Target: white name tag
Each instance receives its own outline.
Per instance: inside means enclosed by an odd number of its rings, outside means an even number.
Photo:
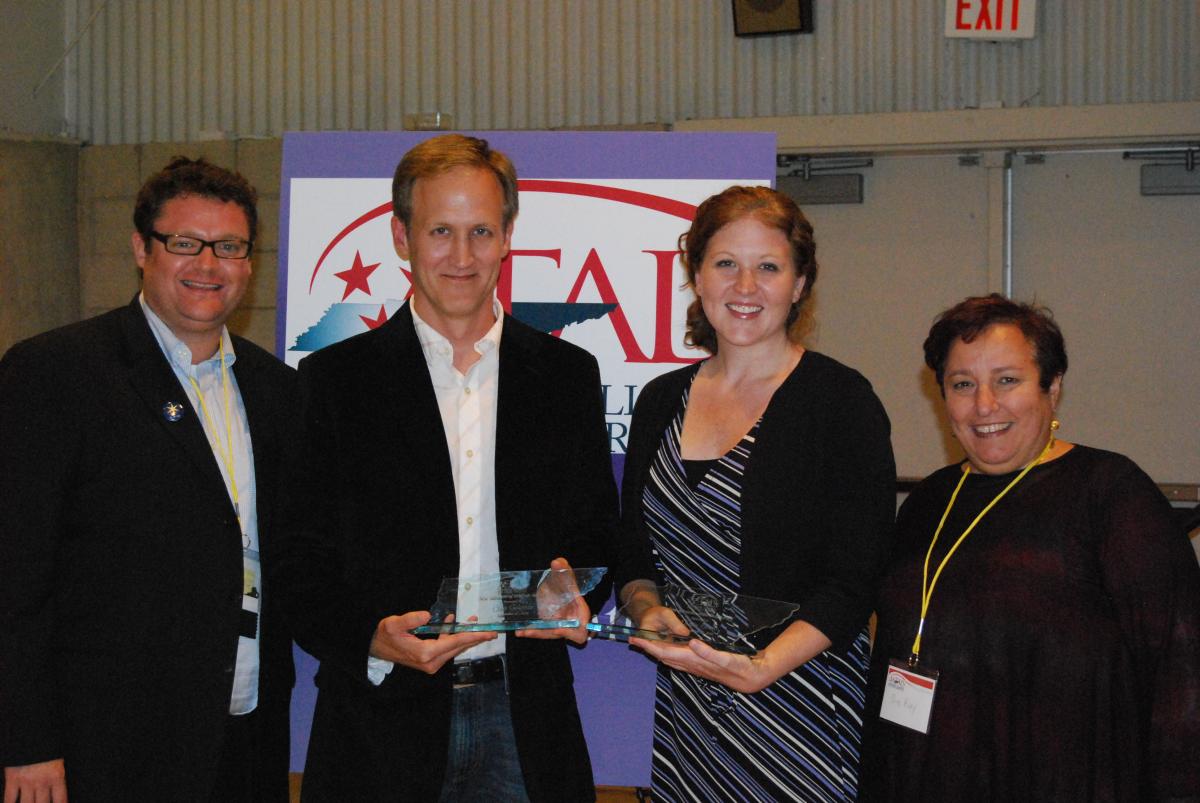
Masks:
[[[928,732],[929,721],[939,672],[931,670],[909,668],[907,661],[892,659],[889,663],[880,713],[881,718],[924,734]]]

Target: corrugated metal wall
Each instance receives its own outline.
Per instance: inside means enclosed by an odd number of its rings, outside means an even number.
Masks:
[[[66,65],[68,134],[95,144],[196,140],[209,136],[277,136],[285,130],[402,129],[406,115],[436,110],[453,115],[455,127],[467,129],[540,128],[674,122],[679,119],[962,109],[1000,101],[1007,107],[1198,100],[1200,96],[1200,6],[1197,0],[1041,0],[1034,40],[996,44],[943,38],[943,0],[816,0],[816,34],[734,38],[730,0],[65,0],[67,42],[80,38]]]

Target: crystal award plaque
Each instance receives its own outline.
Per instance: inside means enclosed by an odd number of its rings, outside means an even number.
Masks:
[[[798,604],[737,594],[726,594],[688,589],[672,583],[657,589],[663,605],[673,610],[691,633],[687,636],[642,629],[620,607],[604,617],[611,621],[589,623],[588,630],[598,637],[627,642],[630,637],[661,641],[685,642],[695,637],[720,650],[748,655],[756,654],[757,649],[750,639],[752,635],[787,622],[799,608]]]
[[[428,624],[413,629],[413,633],[424,634],[535,629],[570,628],[579,627],[580,621],[574,614],[573,604],[576,598],[593,590],[606,571],[605,567],[596,568],[548,569],[503,572],[467,578],[443,578],[436,601],[430,608],[431,618]],[[453,614],[455,621],[444,621]]]

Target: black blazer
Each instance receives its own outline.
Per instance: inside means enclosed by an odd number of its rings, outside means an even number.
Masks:
[[[741,489],[742,539],[740,586],[746,595],[800,603],[796,618],[814,624],[841,650],[858,635],[872,610],[878,581],[890,546],[895,507],[895,467],[887,415],[868,383],[859,373],[818,352],[808,351],[776,392],[763,415]],[[661,583],[644,522],[641,499],[651,465],[664,432],[679,409],[683,392],[699,369],[699,364],[666,373],[647,384],[640,394],[632,420],[622,488],[622,534],[618,589],[631,580],[647,577]],[[777,630],[760,637],[760,648],[776,634]]]
[[[131,305],[14,345],[0,363],[0,764],[13,766],[64,757],[70,800],[206,800],[218,759],[232,688],[242,596],[241,534],[218,465],[196,416],[135,299]],[[295,373],[263,350],[236,336],[234,369],[252,432],[260,540],[269,554],[275,523],[273,504]],[[290,640],[274,612],[278,599],[265,582],[261,626],[262,663],[258,713],[271,799],[286,800],[289,747],[288,706],[293,677]],[[169,423],[162,410],[169,401],[186,405],[182,419]]]
[[[378,621],[389,615],[430,608],[442,577],[458,575],[459,560],[457,516],[451,464],[433,387],[408,304],[381,328],[340,342],[307,357],[299,366],[304,427],[297,473],[289,482],[289,525],[284,557],[276,566],[276,586],[285,586],[287,612],[299,644],[322,662],[317,677],[319,692],[304,779],[305,800],[436,800],[444,772],[450,720],[451,684],[448,667],[434,676],[397,666],[378,688],[367,681],[368,648]],[[607,565],[616,525],[616,498],[596,360],[580,348],[535,331],[506,315],[500,345],[495,471],[500,570],[543,567],[560,554],[579,567]],[[510,637],[507,641],[511,710],[526,786],[533,801],[593,800],[594,783],[575,703],[566,644]],[[587,597],[594,612],[608,595],[607,581]]]

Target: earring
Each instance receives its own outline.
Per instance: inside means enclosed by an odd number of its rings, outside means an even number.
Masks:
[[[1052,432],[1058,430],[1061,425],[1059,419],[1053,419],[1050,423],[1050,428]]]

